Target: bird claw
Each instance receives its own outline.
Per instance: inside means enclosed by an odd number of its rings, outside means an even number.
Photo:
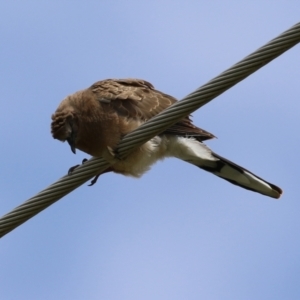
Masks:
[[[93,186],[97,181],[100,176],[101,175],[105,173],[111,172],[113,171],[112,167],[109,167],[101,173],[98,174],[93,178],[88,186]]]
[[[93,186],[97,181],[99,177],[102,173],[101,173],[97,175],[93,178],[88,186]]]
[[[70,167],[68,171],[68,175],[71,175],[74,171],[74,170],[80,166],[79,164],[77,165],[76,165],[72,167]],[[84,164],[87,160],[85,157],[82,161],[82,164]]]
[[[93,186],[97,181],[100,176],[101,175],[105,173],[113,171],[114,170],[110,167],[108,168],[104,171],[102,173],[98,174],[93,178],[88,186]],[[68,170],[68,175],[71,175],[75,169],[79,167],[81,165],[77,164],[79,165],[76,165],[72,167]],[[83,164],[87,161],[89,160],[85,158],[85,159],[82,160],[82,164]]]
[[[80,166],[79,164],[74,166],[73,166],[69,168],[68,173],[68,175],[71,175],[74,171],[74,170]]]

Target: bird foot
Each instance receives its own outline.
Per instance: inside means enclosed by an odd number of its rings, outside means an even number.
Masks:
[[[100,175],[104,174],[105,173],[113,171],[114,170],[110,167],[108,168],[101,173],[98,174],[93,178],[88,186],[93,186],[97,181]],[[70,168],[69,167],[68,174],[69,175],[71,175],[75,169],[79,167],[80,166],[79,164],[74,166]],[[86,161],[88,161],[87,159],[83,159],[82,162],[83,165]]]
[[[93,186],[97,181],[100,176],[101,175],[105,173],[113,171],[114,170],[110,167],[109,167],[101,173],[98,174],[93,178],[88,186]]]
[[[79,167],[81,165],[79,164],[74,166],[70,168],[69,167],[68,174],[69,175],[71,175],[75,169]],[[82,162],[83,165],[87,160],[88,159],[83,159]]]
[[[89,186],[93,186],[95,184],[102,173],[101,173],[97,175],[91,180],[90,184],[87,185]]]

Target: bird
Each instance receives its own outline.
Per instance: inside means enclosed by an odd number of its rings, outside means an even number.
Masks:
[[[73,153],[78,149],[92,156],[104,158],[111,166],[103,172],[113,172],[138,178],[148,171],[153,164],[168,157],[174,157],[194,165],[205,171],[209,172],[237,186],[277,199],[281,196],[282,190],[274,184],[270,183],[244,168],[213,152],[204,142],[216,136],[194,125],[189,115],[185,117],[161,133],[134,150],[126,158],[120,159],[117,154],[116,149],[123,137],[162,111],[178,101],[176,98],[155,89],[151,83],[141,79],[127,78],[129,79],[108,79],[96,82],[88,88],[67,96],[59,105],[52,117],[51,132],[53,138],[63,142],[67,141]],[[99,174],[95,178],[93,184],[97,181]]]

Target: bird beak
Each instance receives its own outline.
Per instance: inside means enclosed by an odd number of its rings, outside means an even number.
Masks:
[[[76,154],[75,141],[77,133],[75,130],[73,121],[71,118],[68,122],[69,127],[70,125],[69,131],[70,129],[69,133],[69,137],[66,139],[69,145],[70,145],[71,151],[75,154]]]
[[[71,151],[75,154],[76,154],[76,150],[74,140],[74,138],[72,134],[68,139],[67,137],[67,141],[71,148]]]

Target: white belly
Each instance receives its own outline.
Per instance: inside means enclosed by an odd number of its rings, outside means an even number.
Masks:
[[[164,135],[162,136],[156,136],[131,154],[124,160],[120,160],[113,164],[113,168],[115,172],[130,176],[139,177],[149,170],[154,163],[167,157],[176,157],[186,161],[197,165],[201,164],[201,160],[208,161],[216,161],[216,158],[211,155],[211,151],[207,146],[192,138],[181,137],[170,135]]]

